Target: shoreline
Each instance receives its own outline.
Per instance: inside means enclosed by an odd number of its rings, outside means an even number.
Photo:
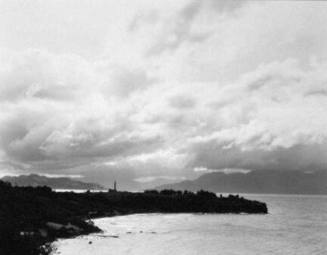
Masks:
[[[46,187],[14,187],[7,183],[0,182],[0,203],[2,210],[0,217],[0,232],[9,234],[0,240],[0,254],[46,255],[51,253],[51,243],[60,238],[70,238],[103,231],[91,221],[98,218],[121,216],[143,213],[213,213],[217,214],[229,213],[268,214],[266,203],[246,199],[238,195],[218,196],[211,192],[201,190],[197,192],[166,190],[161,191],[151,190],[136,193],[121,191],[114,191],[95,193],[90,192],[80,193],[67,192],[63,193],[57,193]]]
[[[178,215],[184,214],[189,215],[195,215],[199,216],[206,215],[243,215],[245,216],[250,215],[254,215],[250,213],[217,213],[211,212],[213,213],[201,212],[196,213],[188,212],[178,212],[174,213],[168,212],[135,212],[137,213],[117,214],[109,216],[102,216],[96,217],[91,219],[92,221],[100,219],[101,220],[111,218],[124,216],[145,215]],[[101,230],[97,232],[95,232],[83,233],[83,234],[66,237],[58,238],[48,243],[47,244],[50,249],[48,255],[56,255],[57,253],[58,247],[55,246],[56,242],[62,241],[63,240],[74,239],[78,237],[86,237],[92,234],[93,234],[100,237],[104,237],[119,238],[120,236],[114,234],[112,235],[101,235],[101,233],[105,233],[105,230],[101,229],[99,226],[95,225],[93,225]],[[267,213],[259,213],[255,215],[265,215],[269,213]],[[157,234],[156,230],[151,232],[153,234]],[[127,230],[126,234],[131,234],[131,232]],[[141,233],[146,233],[142,231]],[[88,244],[92,244],[92,242]]]
[[[272,254],[293,253],[295,247],[304,254],[314,254],[319,251],[323,254],[326,249],[326,236],[327,224],[320,224],[318,219],[322,220],[327,217],[324,213],[326,209],[326,199],[322,197],[318,200],[305,197],[299,200],[295,197],[266,197],[261,197],[261,201],[267,202],[269,209],[269,215],[209,214],[147,214],[120,216],[114,218],[94,219],[95,225],[102,229],[105,233],[97,233],[70,239],[61,239],[53,244],[57,249],[56,255],[61,251],[61,255],[92,255],[96,254],[101,255],[115,254],[126,255],[130,254],[137,255],[153,254],[162,255],[178,254],[182,255],[195,254],[215,255],[220,252],[234,254]],[[246,197],[250,199],[259,199],[255,197]],[[313,238],[318,242],[312,242]],[[111,237],[118,236],[118,238]]]
[[[117,212],[116,214],[100,216],[94,217],[90,219],[93,223],[94,220],[111,218],[123,216],[138,215],[149,215],[158,214],[165,215],[180,214],[201,215],[226,215],[224,214],[231,215],[253,215],[253,213],[243,213],[245,212],[235,213],[231,212],[227,213],[204,212],[141,212],[121,213]],[[65,237],[57,238],[56,239],[51,241],[46,244],[50,249],[48,255],[53,255],[57,254],[52,252],[56,252],[56,247],[52,245],[54,245],[54,243],[59,241],[59,239],[65,240],[68,239],[73,239],[78,237],[87,236],[91,234],[101,233],[105,233],[104,232],[101,228],[94,224],[93,226],[99,229],[99,231],[91,231],[87,233],[79,234]],[[265,215],[270,213],[268,212],[266,213],[255,213],[258,215]],[[113,236],[112,237],[116,238],[118,237]]]

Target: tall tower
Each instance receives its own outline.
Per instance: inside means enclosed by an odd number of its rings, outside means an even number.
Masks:
[[[114,184],[114,191],[117,191],[117,184],[115,179]]]

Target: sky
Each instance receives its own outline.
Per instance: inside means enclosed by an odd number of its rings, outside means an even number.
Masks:
[[[73,0],[0,0],[0,176],[20,174],[37,173],[49,176],[72,176],[110,186],[115,178],[124,188],[135,189],[160,183],[191,179],[207,172],[225,171],[272,170],[276,169],[304,171],[327,170],[327,25],[327,2],[311,1],[233,1],[200,0],[194,1],[156,0]]]

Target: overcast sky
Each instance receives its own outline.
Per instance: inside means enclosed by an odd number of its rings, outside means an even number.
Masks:
[[[225,169],[240,169],[327,170],[327,3],[315,1],[219,1],[215,0],[193,1],[159,1],[58,0],[54,1],[38,0],[24,1],[0,0],[0,175],[27,173],[83,176],[87,179],[110,184],[113,178],[145,184],[158,179],[170,181],[192,178],[202,173]]]

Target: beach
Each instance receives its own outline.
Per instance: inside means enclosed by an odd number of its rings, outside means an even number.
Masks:
[[[53,245],[58,249],[52,254],[71,255],[103,255],[107,254],[124,255],[131,254],[135,255],[152,254],[166,255],[181,254],[206,254],[210,255],[219,254],[230,255],[243,254],[247,255],[258,254],[286,255],[295,254],[323,254],[327,249],[327,196],[287,195],[245,195],[246,198],[266,201],[269,208],[269,214],[265,215],[233,214],[139,214],[96,219],[94,223],[105,232],[69,239],[61,239]]]

